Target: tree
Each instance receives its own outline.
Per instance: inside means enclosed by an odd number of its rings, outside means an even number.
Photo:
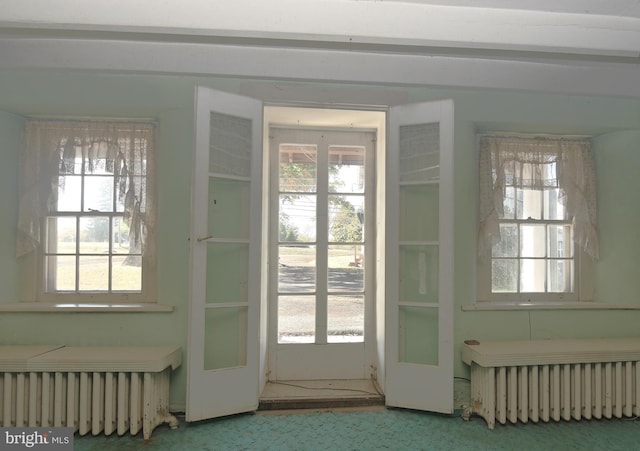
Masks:
[[[353,205],[341,197],[335,197],[335,203],[339,205],[339,209],[336,212],[330,227],[330,232],[332,236],[332,241],[341,242],[358,242],[362,241],[363,235],[362,223]]]

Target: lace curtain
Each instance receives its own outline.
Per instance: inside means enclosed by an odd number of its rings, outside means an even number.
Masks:
[[[499,219],[504,214],[504,196],[507,187],[543,190],[559,188],[559,201],[564,205],[567,215],[572,220],[574,242],[596,260],[598,256],[598,240],[597,233],[595,168],[589,139],[505,137],[507,136],[482,136],[480,140],[480,208],[479,255],[490,254],[493,245],[500,241]],[[555,162],[555,171],[549,169]]]
[[[145,239],[155,228],[154,194],[155,180],[155,126],[149,123],[94,121],[66,121],[28,120],[25,125],[25,146],[21,156],[19,213],[17,232],[17,256],[22,256],[36,249],[40,245],[42,221],[55,207],[56,194],[65,175],[78,173],[83,169],[92,172],[99,159],[106,161],[107,171],[114,174],[118,200],[122,202],[124,210],[123,215],[130,228],[135,246],[140,246],[144,255],[151,258],[154,251]]]

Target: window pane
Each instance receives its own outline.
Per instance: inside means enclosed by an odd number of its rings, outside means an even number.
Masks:
[[[545,241],[546,230],[545,225],[521,225],[520,232],[520,253],[522,257],[545,257],[546,253],[546,239]]]
[[[81,176],[76,176],[67,175],[58,177],[57,207],[57,211],[62,211],[66,212],[71,211],[79,211],[81,207]]]
[[[494,257],[518,257],[518,227],[514,224],[500,224],[500,241],[493,246],[492,253]]]
[[[143,259],[139,256],[114,256],[112,260],[112,290],[140,292],[142,289],[142,268],[141,263]]]
[[[364,263],[363,246],[359,245],[340,246],[332,245],[328,247],[328,289],[331,291],[337,291],[362,292],[364,288]]]
[[[518,200],[516,194],[516,189],[512,187],[508,186],[504,188],[503,209],[503,215],[500,217],[503,219],[514,219],[516,216],[516,210],[518,206]]]
[[[328,331],[327,342],[332,343],[357,342],[364,341],[364,296],[328,296],[327,302],[328,318]]]
[[[84,182],[84,211],[91,211],[108,212],[113,211],[113,207],[114,181],[113,177],[101,176],[86,176]]]
[[[80,253],[86,254],[91,253],[109,253],[109,217],[82,217],[80,220]]]
[[[364,165],[365,147],[347,146],[329,146],[329,167],[328,171],[329,177],[329,192],[352,193],[364,193],[365,173]]]
[[[553,220],[561,220],[565,219],[565,209],[559,199],[559,189],[549,189],[544,191],[544,219]]]
[[[308,296],[278,296],[278,343],[315,343],[315,295]]]
[[[548,227],[549,241],[549,247],[548,256],[552,258],[559,257],[573,257],[573,250],[572,227],[571,225],[564,225],[554,226],[552,225]]]
[[[48,292],[63,291],[75,291],[76,275],[76,260],[75,256],[50,256],[46,258],[47,274],[46,278],[47,282],[45,290]]]
[[[76,228],[76,219],[68,217],[47,217],[47,232],[46,253],[67,253],[75,254],[76,250],[76,241],[77,237]]]
[[[517,207],[517,219],[542,219],[542,191],[531,189],[517,189],[518,204]]]
[[[109,289],[109,257],[91,256],[79,257],[79,266],[78,270],[79,274],[79,290],[84,291],[105,291]]]
[[[316,192],[317,150],[315,145],[311,144],[284,144],[280,146],[280,160],[279,191],[284,192]]]
[[[518,270],[518,262],[514,259],[494,259],[492,262],[492,292],[517,292]]]
[[[329,213],[328,217],[329,239],[330,242],[362,242],[364,238],[364,196],[340,196],[330,195],[328,197]]]
[[[550,260],[548,265],[549,269],[548,280],[548,292],[569,293],[574,291],[573,282],[573,261],[567,259],[565,260]]]
[[[279,246],[279,265],[278,292],[299,293],[305,293],[314,292],[316,288],[316,246],[284,246]]]
[[[316,239],[316,195],[286,195],[282,194],[280,198],[279,223],[279,240],[285,242],[314,242]]]
[[[113,247],[112,252],[115,254],[124,254],[135,253],[140,254],[141,252],[140,243],[135,243],[129,227],[122,217],[115,217],[111,219],[113,223],[112,232],[112,245]]]
[[[520,288],[520,292],[545,292],[545,277],[546,261],[538,259],[521,259]]]

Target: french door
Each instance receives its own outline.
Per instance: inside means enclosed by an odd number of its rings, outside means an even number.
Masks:
[[[330,234],[329,218],[313,242],[280,240],[261,246],[267,223],[263,214],[262,104],[256,100],[198,87],[196,92],[191,254],[191,290],[189,312],[187,407],[186,420],[193,421],[255,410],[266,372],[267,330],[278,319],[266,315],[267,290],[265,281],[267,254],[280,245],[285,266],[295,257],[286,251],[300,251],[301,259],[312,246],[334,248],[350,260],[353,247],[353,269],[358,267],[358,246],[366,243],[367,238],[338,240]],[[447,101],[390,108],[386,160],[375,172],[386,172],[384,186],[377,186],[376,231],[386,239],[377,241],[375,255],[364,254],[366,274],[375,275],[376,307],[380,305],[370,323],[376,325],[370,335],[375,338],[373,354],[377,356],[377,374],[389,405],[450,413],[453,408],[453,103]],[[332,266],[330,253],[316,254],[315,264],[307,263],[328,286],[315,289],[328,299],[332,296],[353,300],[365,295],[357,288],[331,284],[332,277],[342,273]],[[319,210],[330,216],[328,205],[334,201],[358,217],[358,193],[331,191],[328,183],[316,200],[328,208]],[[345,333],[332,334],[331,314],[320,320],[317,307],[314,311],[314,339],[340,345],[361,343],[332,343],[332,338],[347,341]],[[341,365],[349,356],[336,361],[320,352],[314,374],[331,365]],[[277,296],[310,297],[311,293],[284,285]],[[330,167],[331,158],[341,158],[328,152],[322,166]],[[328,312],[332,309],[329,302],[319,310]],[[303,196],[283,190],[279,195]],[[329,200],[334,195],[348,198]],[[365,209],[365,216],[375,210]]]
[[[388,267],[386,273],[386,401],[388,405],[453,414],[453,254],[453,216],[453,102],[440,101],[391,108],[387,168],[387,257]]]
[[[373,263],[374,210],[373,203],[375,131],[271,127],[269,132],[270,150],[270,196],[271,226],[269,254],[270,264],[270,300],[271,318],[269,356],[270,380],[339,379],[364,379],[369,377],[367,370],[372,365],[370,347],[375,346],[371,294],[374,283],[367,270]]]
[[[261,200],[262,106],[260,101],[198,87],[196,96],[195,156],[192,213],[193,229],[191,240],[191,292],[189,320],[188,382],[186,420],[191,421],[256,410],[258,402],[260,375],[259,321],[260,309]]]

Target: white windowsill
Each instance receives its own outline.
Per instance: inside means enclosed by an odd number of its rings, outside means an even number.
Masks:
[[[68,303],[70,302],[60,303],[32,302],[17,302],[4,304],[0,303],[0,313],[17,312],[67,312],[158,312],[172,312],[174,307],[170,305],[151,303]]]
[[[555,303],[551,302],[527,303],[495,302],[480,301],[474,304],[460,306],[462,311],[483,311],[534,310],[640,310],[640,305],[620,304],[614,304],[590,302],[559,302]]]

